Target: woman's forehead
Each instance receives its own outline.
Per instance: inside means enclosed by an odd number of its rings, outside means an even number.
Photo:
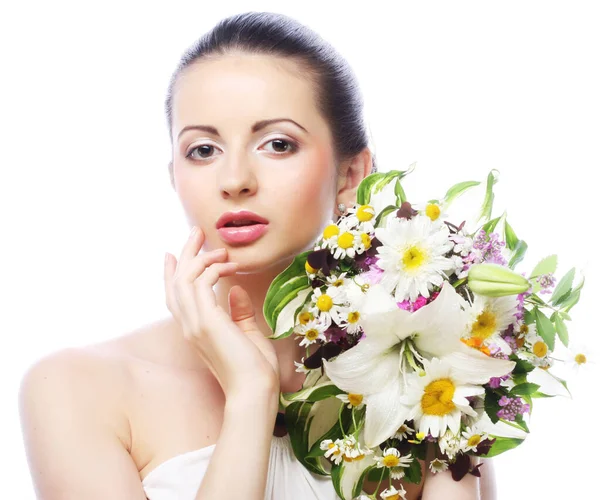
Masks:
[[[174,89],[173,108],[173,124],[175,133],[185,126],[201,121],[218,127],[217,123],[221,123],[224,128],[231,119],[238,124],[273,117],[285,116],[293,119],[308,129],[320,133],[325,124],[317,109],[313,85],[310,79],[300,75],[298,64],[270,56],[248,55],[228,56],[212,58],[195,63],[185,69],[179,77]]]

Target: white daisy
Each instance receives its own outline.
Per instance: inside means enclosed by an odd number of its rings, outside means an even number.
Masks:
[[[406,491],[401,484],[398,489],[392,485],[384,490],[379,496],[384,500],[406,500]]]
[[[449,460],[453,460],[460,450],[460,437],[448,429],[440,438],[438,441],[438,444],[442,453],[447,456]]]
[[[404,468],[409,467],[414,460],[410,455],[402,456],[398,449],[392,447],[384,449],[382,456],[374,456],[378,468],[387,467],[392,478],[393,479],[400,479],[405,476]]]
[[[444,472],[444,471],[448,470],[448,462],[445,460],[436,458],[431,461],[429,465],[429,469],[434,473]]]
[[[415,432],[412,428],[405,424],[402,424],[397,430],[395,434],[392,437],[401,441],[401,440],[406,439]]]
[[[308,373],[310,370],[305,367],[304,362],[304,358],[303,356],[300,363],[295,361],[294,362],[294,363],[296,367],[295,372],[302,373]]]
[[[468,333],[465,339],[472,341],[467,344],[477,348],[484,346],[488,348],[492,345],[497,345],[506,354],[510,354],[512,350],[505,340],[500,336],[510,325],[516,321],[515,313],[517,313],[518,303],[517,296],[513,295],[500,297],[491,297],[474,294],[475,298],[470,311],[472,322]]]
[[[589,347],[580,343],[575,342],[567,349],[567,353],[565,361],[565,366],[572,371],[576,373],[588,371],[589,370],[596,365],[596,357]]]
[[[343,272],[338,275],[332,274],[326,277],[326,283],[328,286],[343,287],[343,288],[348,287],[351,283],[351,279],[346,277],[347,272]]]
[[[414,375],[409,383],[406,395],[401,398],[403,403],[410,407],[409,419],[414,419],[416,427],[423,433],[429,432],[433,437],[439,437],[449,429],[456,435],[460,429],[461,416],[465,414],[473,416],[477,415],[466,398],[470,396],[482,395],[485,391],[482,386],[473,384],[467,371],[461,373],[460,369],[443,360],[434,357],[431,361],[424,360],[425,376]],[[470,367],[465,367],[468,371]]]
[[[314,343],[318,340],[326,341],[326,336],[325,338],[324,332],[328,327],[322,322],[316,319],[308,321],[305,325],[300,325],[297,331],[297,335],[304,337],[300,343],[300,346],[306,346],[310,345]]]
[[[348,209],[347,216],[348,220],[353,226],[362,231],[367,233],[375,231],[374,223],[376,218],[376,213],[374,207],[371,205],[361,205],[357,204]]]
[[[443,223],[443,220],[448,218],[448,213],[444,212],[444,208],[441,204],[434,202],[429,202],[425,203],[417,203],[411,206],[416,210],[423,215],[427,216],[431,221],[438,224]]]
[[[386,227],[375,228],[375,235],[382,244],[377,249],[379,260],[377,264],[383,271],[381,283],[389,293],[394,292],[395,301],[399,302],[408,299],[415,302],[419,294],[429,298],[432,286],[441,286],[443,281],[448,278],[444,271],[452,271],[455,267],[454,263],[444,255],[452,248],[452,243],[448,240],[449,232],[447,225],[436,225],[426,215],[417,215],[409,220],[404,218],[390,217],[386,218]]]
[[[361,394],[349,393],[347,394],[340,394],[336,396],[339,399],[345,403],[347,403],[347,407],[350,409],[354,408],[358,410],[364,407],[363,397]]]
[[[335,442],[330,439],[325,439],[320,444],[320,449],[327,452],[323,455],[329,459],[337,465],[343,460],[343,449],[344,445],[341,439],[337,439]]]
[[[462,432],[462,437],[460,447],[464,452],[471,451],[477,451],[477,448],[480,443],[488,438],[488,436],[485,432],[481,432],[476,426],[472,427],[467,427],[465,431]]]
[[[319,287],[314,290],[311,300],[311,305],[308,310],[318,316],[319,320],[324,322],[327,328],[331,326],[332,320],[337,322],[342,320],[340,318],[347,299],[343,287],[332,286],[328,286],[324,293]]]

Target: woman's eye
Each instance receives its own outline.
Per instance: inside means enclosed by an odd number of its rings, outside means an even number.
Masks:
[[[199,159],[205,159],[210,158],[210,154],[215,148],[215,146],[208,144],[203,144],[193,148],[186,154],[186,158]],[[199,155],[195,156],[193,153],[197,150]]]
[[[283,139],[274,139],[267,142],[267,144],[272,144],[274,152],[277,154],[293,153],[298,149],[297,145],[291,141]]]

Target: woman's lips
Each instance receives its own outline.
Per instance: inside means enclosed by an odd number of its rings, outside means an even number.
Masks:
[[[253,225],[240,226],[236,227],[232,226],[219,228],[218,232],[223,241],[229,243],[249,243],[261,237],[266,232],[268,224],[251,224]]]

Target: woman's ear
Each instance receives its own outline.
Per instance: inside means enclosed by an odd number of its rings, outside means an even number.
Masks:
[[[336,204],[343,203],[348,207],[353,206],[356,202],[357,189],[362,180],[371,173],[372,165],[372,154],[369,148],[365,148],[352,159],[347,162],[342,163],[338,179],[338,187]]]

